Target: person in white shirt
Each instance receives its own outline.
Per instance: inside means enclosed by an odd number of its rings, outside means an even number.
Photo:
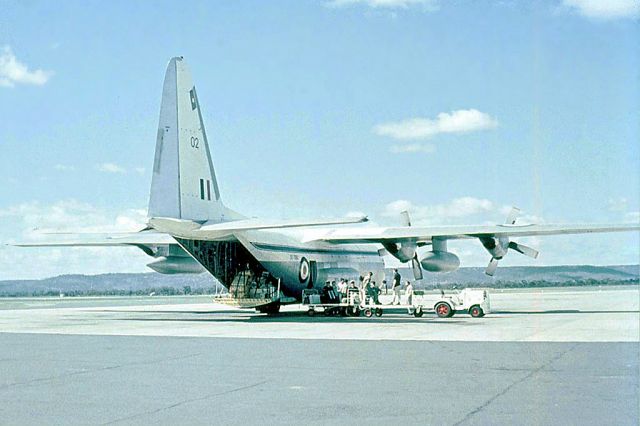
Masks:
[[[364,278],[362,282],[362,286],[360,290],[360,299],[362,303],[365,303],[367,294],[367,291],[370,285],[373,276],[373,272],[369,272]]]
[[[413,286],[410,281],[406,281],[405,288],[405,290],[407,298],[407,303],[408,305],[412,305],[413,297]]]
[[[341,303],[346,297],[347,291],[347,283],[345,279],[343,278],[342,278],[339,283],[338,286],[338,291],[340,295],[340,299]]]

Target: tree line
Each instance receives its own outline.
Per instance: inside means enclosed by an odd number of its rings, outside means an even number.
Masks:
[[[189,285],[180,287],[165,286],[136,289],[77,289],[69,290],[47,289],[15,291],[0,293],[0,297],[59,297],[62,293],[66,297],[117,296],[174,296],[197,295],[213,295],[221,292],[221,287],[214,286],[193,288]],[[564,281],[560,282],[555,281],[541,280],[499,281],[491,283],[439,283],[424,285],[416,285],[417,289],[429,290],[434,289],[447,289],[471,287],[484,287],[500,289],[527,288],[567,287],[610,286],[638,286],[640,282],[637,278],[631,279],[593,279],[589,278]]]

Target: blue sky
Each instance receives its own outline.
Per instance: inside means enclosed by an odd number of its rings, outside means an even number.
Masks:
[[[34,238],[32,228],[101,230],[134,229],[145,220],[161,91],[166,63],[171,56],[184,55],[195,79],[225,204],[248,215],[270,218],[301,218],[339,216],[355,211],[367,213],[377,223],[396,224],[399,210],[409,207],[416,222],[424,225],[501,222],[512,204],[523,209],[523,221],[600,223],[639,221],[640,167],[640,35],[638,2],[581,0],[526,2],[501,2],[397,0],[172,2],[126,1],[29,2],[0,0],[0,243]],[[74,272],[144,271],[148,258],[131,249],[17,249],[0,247],[0,279],[38,277]],[[595,264],[638,263],[638,235],[550,237],[528,241],[543,252],[535,263],[519,255],[506,258],[502,265]],[[454,246],[465,266],[485,265],[489,257],[475,241]]]

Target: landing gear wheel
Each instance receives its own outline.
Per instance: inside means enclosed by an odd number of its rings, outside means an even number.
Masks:
[[[268,315],[274,315],[279,313],[280,308],[280,304],[278,303],[274,303],[267,305],[258,307],[257,310],[261,313],[265,313]]]
[[[436,313],[438,317],[443,318],[447,318],[451,316],[452,316],[452,309],[450,305],[446,302],[438,302],[435,306],[434,308]]]
[[[469,315],[474,318],[480,318],[484,316],[484,313],[482,309],[479,305],[474,305],[469,308]]]
[[[424,315],[424,311],[423,311],[422,307],[418,307],[414,310],[413,315],[417,318],[419,318],[423,316]]]
[[[381,317],[383,314],[383,310],[380,308],[376,308],[375,310],[375,314],[377,317]]]
[[[370,309],[368,308],[364,310],[364,316],[368,318],[372,317],[373,313],[374,312]]]

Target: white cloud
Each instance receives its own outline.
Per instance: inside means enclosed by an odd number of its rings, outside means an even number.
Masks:
[[[563,5],[576,12],[582,15],[590,18],[603,19],[630,18],[636,18],[640,17],[640,1],[636,0],[563,0]]]
[[[97,170],[107,173],[118,173],[122,174],[126,173],[126,170],[122,167],[116,164],[112,163],[101,163],[96,166]]]
[[[359,218],[368,215],[361,211],[348,211],[345,215],[345,217],[350,218]]]
[[[640,211],[632,211],[634,212],[630,212],[626,213],[624,218],[625,222],[636,223],[640,223]]]
[[[65,235],[47,235],[46,232],[109,233],[138,231],[144,227],[146,222],[146,210],[130,208],[117,211],[111,211],[74,200],[62,200],[51,204],[32,202],[15,205],[0,209],[0,242],[5,243],[50,240],[63,240],[70,237]],[[85,247],[71,248],[22,248],[0,245],[0,279],[30,279],[72,273],[91,274],[113,272],[149,272],[145,265],[151,260],[138,249],[116,248],[89,248]]]
[[[435,119],[421,118],[413,118],[397,122],[392,122],[376,125],[372,130],[377,134],[383,136],[388,136],[395,139],[404,140],[422,139],[429,138],[442,133],[465,133],[483,130],[492,129],[498,126],[497,120],[488,114],[479,111],[475,109],[469,109],[467,110],[457,110],[450,113],[439,113]]]
[[[396,145],[392,145],[389,150],[392,153],[435,153],[436,149],[435,145],[431,144],[425,144],[413,143],[415,144]]]
[[[615,198],[610,198],[608,201],[608,210],[614,212],[622,212],[627,211],[628,207],[628,201],[625,197]]]
[[[70,199],[56,202],[52,204],[44,204],[37,202],[29,202],[11,206],[0,210],[0,217],[5,221],[17,221],[20,226],[16,227],[23,230],[22,238],[42,238],[42,232],[107,232],[136,231],[143,228],[146,222],[146,209],[126,209],[115,214],[86,203]]]
[[[482,213],[486,213],[499,210],[491,201],[472,197],[461,197],[444,204],[428,205],[423,206],[415,205],[409,201],[405,200],[397,200],[387,204],[381,214],[386,217],[398,217],[402,211],[408,211],[414,224],[430,225],[433,224],[449,224],[454,223],[456,219],[465,218]]]
[[[392,218],[399,218],[402,211],[408,211],[415,225],[452,225],[475,224],[502,224],[511,210],[512,206],[498,204],[486,199],[467,196],[453,199],[445,203],[429,205],[416,205],[407,200],[398,200],[388,203],[380,214],[384,217]],[[521,211],[517,219],[518,224],[544,223],[544,218]]]
[[[419,6],[426,11],[434,11],[438,9],[438,0],[330,0],[324,4],[328,7],[334,8],[347,7],[357,5],[361,5],[378,9],[407,9],[414,6]]]
[[[56,164],[54,167],[55,170],[62,171],[75,171],[75,167],[73,166],[66,165],[62,164]]]
[[[13,87],[17,84],[43,85],[48,81],[54,72],[38,69],[31,71],[28,66],[18,60],[9,46],[4,46],[0,51],[0,86],[9,87]]]
[[[134,169],[138,174],[143,175],[145,173],[146,169],[143,167],[137,167]]]

